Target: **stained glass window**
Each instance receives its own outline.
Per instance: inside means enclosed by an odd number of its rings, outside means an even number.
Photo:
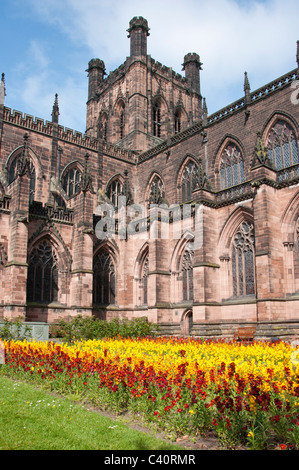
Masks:
[[[193,161],[189,161],[184,170],[182,178],[182,202],[184,202],[191,201],[192,197],[192,192],[195,188],[196,183],[196,179],[198,172],[198,166]]]
[[[231,142],[224,150],[222,154],[220,168],[220,189],[223,189],[243,183],[245,180],[244,163],[241,151],[237,145]]]
[[[63,188],[67,195],[70,197],[80,192],[81,176],[81,174],[79,170],[75,167],[73,167],[63,176],[62,183]]]
[[[94,261],[94,276],[93,299],[94,303],[100,305],[104,305],[115,304],[116,296],[116,278],[115,267],[112,259],[109,253],[102,250],[95,256]]]
[[[150,189],[149,200],[149,204],[158,204],[162,203],[162,202],[165,197],[165,190],[163,182],[160,177],[157,174],[153,179],[151,183]]]
[[[248,222],[243,222],[239,228],[233,240],[232,255],[232,272],[233,294],[235,296],[239,296],[255,294],[254,248],[254,227],[252,223]]]
[[[294,165],[299,163],[299,159],[298,144],[295,133],[293,129],[287,122],[283,120],[279,120],[271,129],[268,136],[267,149],[268,147],[268,156],[270,160],[278,170],[282,169],[286,167]]]
[[[182,259],[181,274],[182,272],[183,295],[183,300],[193,300],[193,257],[194,253],[191,246],[190,241],[186,246]]]
[[[58,295],[58,278],[57,257],[52,247],[48,241],[44,240],[37,246],[33,249],[29,258],[28,267],[27,292],[27,300],[33,302],[48,302],[57,301]]]
[[[116,179],[110,183],[110,184],[107,191],[107,194],[109,198],[116,208],[118,205],[118,199],[122,194],[123,186],[120,180]]]

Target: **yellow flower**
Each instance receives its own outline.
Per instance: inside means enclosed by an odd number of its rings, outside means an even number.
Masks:
[[[189,410],[189,414],[193,415],[194,413],[194,411],[193,410]]]
[[[254,435],[252,431],[251,430],[248,434],[248,437],[252,437],[250,438],[254,437]]]

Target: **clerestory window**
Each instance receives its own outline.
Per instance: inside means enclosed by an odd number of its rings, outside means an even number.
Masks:
[[[278,120],[274,126],[270,130],[267,141],[268,155],[270,160],[276,168],[278,170],[294,165],[299,163],[299,159],[298,144],[295,133],[293,129],[290,124],[283,120]]]
[[[232,143],[226,147],[222,153],[221,159],[220,170],[220,189],[224,189],[243,183],[245,180],[244,162],[241,151],[237,145]]]

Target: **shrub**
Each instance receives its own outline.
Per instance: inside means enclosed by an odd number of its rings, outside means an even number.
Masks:
[[[31,327],[23,322],[22,317],[20,317],[12,320],[9,320],[6,318],[3,319],[3,326],[0,326],[0,339],[5,340],[11,341],[12,340],[18,341],[22,341],[25,339],[31,339]]]
[[[117,336],[125,338],[129,337],[134,338],[149,336],[155,336],[158,330],[157,325],[151,323],[144,317],[132,320],[121,320],[117,318],[114,319],[109,322],[92,317],[85,317],[80,315],[75,317],[61,320],[54,326],[51,327],[51,337],[61,338],[65,342],[71,342],[82,339],[85,340],[92,339],[113,338]]]

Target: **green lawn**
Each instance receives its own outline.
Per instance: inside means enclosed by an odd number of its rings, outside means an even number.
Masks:
[[[137,431],[127,426],[120,419],[112,420],[96,412],[89,411],[86,407],[63,398],[59,398],[27,384],[16,382],[11,379],[0,377],[0,450],[132,450],[179,450],[177,446],[166,443],[147,433]]]

